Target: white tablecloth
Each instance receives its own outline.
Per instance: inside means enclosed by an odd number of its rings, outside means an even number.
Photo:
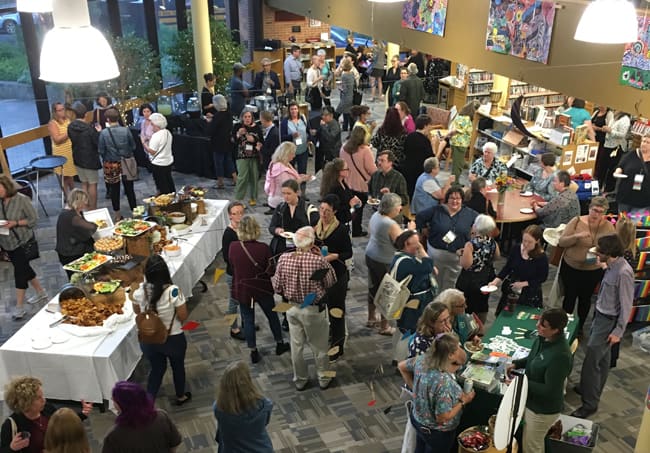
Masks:
[[[55,315],[42,309],[5,343],[0,348],[0,388],[4,388],[13,376],[28,375],[38,377],[43,381],[44,394],[47,398],[78,401],[82,399],[91,402],[100,403],[106,400],[110,401],[112,388],[117,381],[127,379],[135,368],[141,356],[134,319],[119,325],[111,333],[92,337],[77,337],[70,335],[68,341],[40,350],[32,349],[32,338],[49,337],[58,328],[50,329],[49,325],[56,319]],[[199,219],[188,229],[179,234],[182,254],[179,258],[166,258],[173,280],[188,297],[192,289],[221,248],[223,231],[228,224],[227,200],[205,200],[208,213],[205,217],[207,225],[201,227]],[[58,304],[58,295],[51,300]]]

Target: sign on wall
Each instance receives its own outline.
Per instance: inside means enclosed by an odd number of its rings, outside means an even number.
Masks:
[[[403,6],[402,19],[402,27],[429,33],[439,36],[443,36],[445,27],[447,7],[447,0],[406,0]]]
[[[554,0],[491,0],[486,35],[486,49],[498,53],[510,55],[529,60],[546,64],[548,60],[555,12]]]
[[[650,18],[644,17],[638,17],[639,30],[637,42],[626,44],[622,61],[622,66],[620,74],[620,84],[643,90],[650,90]]]

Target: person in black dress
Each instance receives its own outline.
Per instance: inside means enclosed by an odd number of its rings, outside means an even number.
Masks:
[[[205,83],[201,93],[201,97],[202,113],[205,115],[214,115],[218,112],[213,103],[214,89],[216,81],[216,76],[212,73],[207,73],[203,75]]]
[[[329,193],[338,196],[339,204],[336,211],[336,216],[339,221],[346,224],[350,222],[355,214],[357,209],[361,209],[362,202],[349,187],[345,181],[345,178],[349,172],[349,168],[344,160],[340,158],[336,158],[326,165],[323,171],[320,194],[323,201]]]
[[[417,179],[422,172],[424,161],[428,158],[434,156],[430,138],[430,134],[433,124],[433,120],[429,115],[423,114],[416,117],[416,132],[409,134],[406,138],[404,146],[404,161],[400,163],[400,169],[406,180],[409,198],[412,199]]]

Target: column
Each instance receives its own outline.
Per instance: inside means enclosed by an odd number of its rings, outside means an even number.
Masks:
[[[213,71],[211,47],[211,42],[208,5],[205,0],[191,0],[192,27],[195,58],[196,80],[196,91],[200,92],[203,85],[203,74]],[[190,92],[193,87],[187,87]]]

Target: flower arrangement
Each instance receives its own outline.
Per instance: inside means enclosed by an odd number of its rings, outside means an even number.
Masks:
[[[498,192],[502,194],[509,190],[513,188],[515,184],[514,178],[508,176],[507,173],[503,173],[496,177],[495,186]]]

